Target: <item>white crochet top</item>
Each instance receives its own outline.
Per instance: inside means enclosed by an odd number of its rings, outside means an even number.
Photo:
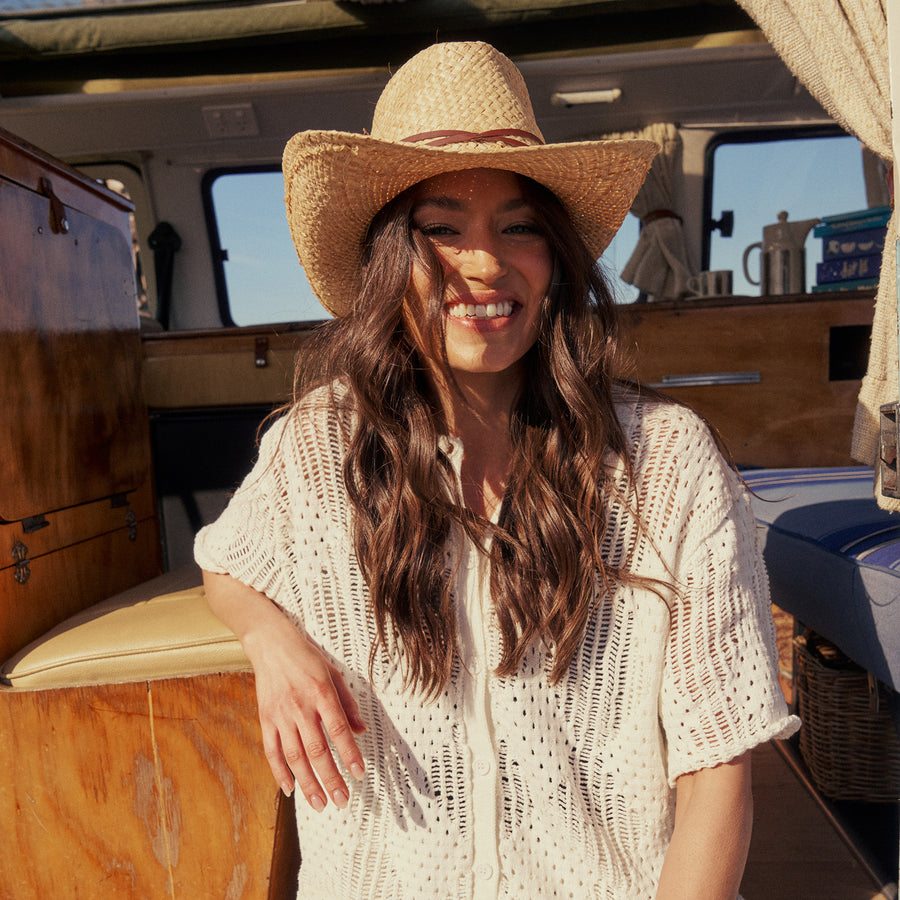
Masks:
[[[315,813],[298,797],[297,813],[302,859],[298,896],[304,900],[400,900],[404,898],[593,898],[646,900],[653,896],[674,824],[674,783],[681,774],[720,764],[771,738],[785,738],[799,725],[786,708],[776,677],[774,631],[754,521],[740,483],[721,458],[707,429],[693,413],[670,404],[621,404],[618,410],[630,444],[645,528],[642,533],[626,509],[611,508],[606,551],[613,564],[631,556],[640,575],[678,582],[679,592],[666,603],[650,590],[625,586],[599,607],[563,680],[549,685],[547,651],[537,645],[527,653],[516,677],[495,676],[501,640],[492,614],[484,555],[460,541],[447,552],[456,569],[455,595],[460,624],[459,655],[446,691],[433,703],[403,690],[397,661],[379,656],[371,684],[367,662],[376,631],[350,537],[351,510],[341,478],[343,445],[339,425],[319,392],[273,426],[262,440],[259,461],[218,521],[199,533],[194,554],[203,569],[231,575],[268,595],[332,657],[356,698],[369,731],[357,738],[368,768],[361,784],[344,775],[351,790],[350,807]],[[463,449],[453,441],[450,454],[458,469]]]

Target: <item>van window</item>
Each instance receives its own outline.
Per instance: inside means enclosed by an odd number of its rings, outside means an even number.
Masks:
[[[241,326],[289,322],[320,321],[331,317],[315,297],[300,265],[292,242],[285,214],[283,178],[279,169],[209,172],[203,186],[215,259],[220,260],[216,277],[220,308],[224,324]]]
[[[640,228],[639,219],[634,215],[628,213],[619,230],[604,253],[602,259],[603,271],[607,276],[615,298],[618,303],[631,303],[637,301],[641,295],[639,289],[621,279],[619,275],[627,263],[637,244]]]
[[[734,211],[733,235],[727,238],[707,225],[703,268],[733,270],[733,293],[758,297],[761,288],[746,279],[743,270],[744,250],[751,244],[762,241],[762,227],[778,222],[778,211],[787,211],[789,221],[813,219],[867,208],[861,144],[856,138],[842,134],[816,133],[808,135],[742,134],[723,136],[711,144],[707,156],[707,222],[720,219],[724,211]],[[821,262],[821,243],[810,231],[806,245],[806,291],[816,284],[816,263]],[[755,248],[747,257],[749,275],[759,281],[760,254]]]
[[[215,171],[208,174],[203,185],[215,260],[219,261],[216,277],[221,314],[225,324],[243,326],[289,322],[318,321],[331,317],[315,297],[298,262],[285,217],[283,180],[279,169]],[[617,278],[637,243],[639,224],[635,216],[628,215],[620,231],[603,256],[603,267],[610,279],[616,299],[621,303],[637,300],[638,290]]]

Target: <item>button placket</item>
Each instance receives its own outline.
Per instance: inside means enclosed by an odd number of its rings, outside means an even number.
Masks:
[[[473,798],[474,865],[474,900],[496,900],[499,884],[497,773],[496,755],[491,724],[490,674],[487,655],[486,614],[485,608],[489,582],[489,561],[473,547],[470,552],[477,562],[469,571],[466,581],[466,607],[472,639],[472,654],[473,720],[470,725],[469,736]]]
[[[472,850],[473,900],[496,900],[499,888],[499,837],[497,764],[491,722],[489,683],[491,679],[487,649],[487,610],[490,599],[489,559],[466,538],[462,537],[456,580],[459,646],[464,668],[463,706],[469,755],[467,779],[472,807]],[[461,443],[453,439],[446,448],[458,478],[462,455]]]

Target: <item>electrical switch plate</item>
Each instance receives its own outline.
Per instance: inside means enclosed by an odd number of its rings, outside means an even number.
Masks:
[[[202,112],[209,136],[213,138],[228,138],[254,136],[259,134],[259,129],[252,103],[235,104],[203,107]]]

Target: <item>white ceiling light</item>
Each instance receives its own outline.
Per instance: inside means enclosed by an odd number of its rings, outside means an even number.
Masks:
[[[558,92],[551,95],[552,105],[569,107],[579,105],[602,103],[612,103],[620,99],[623,91],[619,88],[611,88],[611,89]]]

